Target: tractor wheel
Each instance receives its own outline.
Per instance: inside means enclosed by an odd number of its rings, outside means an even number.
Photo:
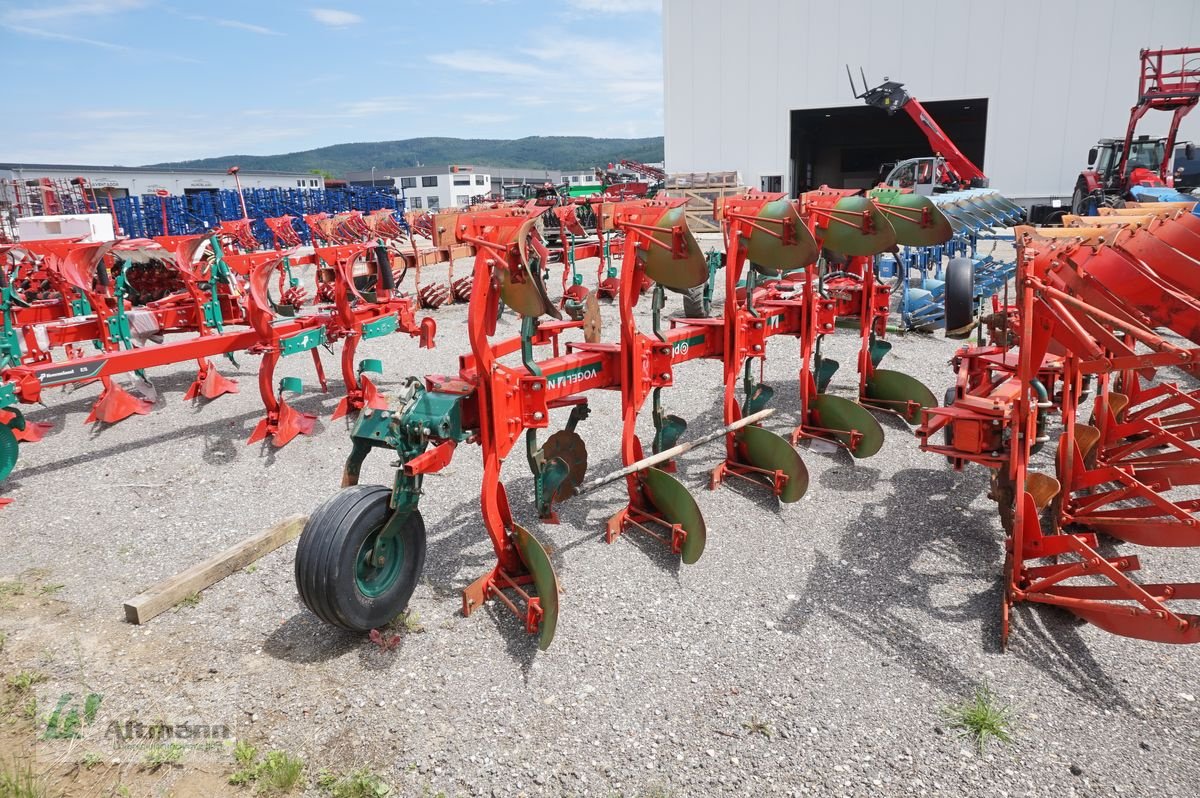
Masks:
[[[1071,212],[1076,215],[1083,216],[1089,215],[1088,210],[1089,192],[1085,183],[1082,180],[1077,183],[1072,197],[1071,208]]]
[[[307,523],[300,537],[295,562],[295,579],[301,599],[308,608],[325,622],[352,631],[361,632],[380,627],[392,620],[405,609],[422,571],[426,544],[425,528],[420,513],[413,511],[400,529],[391,535],[380,536],[392,515],[390,504],[391,489],[382,486],[362,485],[343,489],[318,507]]]
[[[946,271],[946,277],[944,289],[945,325],[947,337],[964,337],[968,334],[975,316],[974,282],[974,262],[969,258],[954,258],[949,261]]]
[[[682,298],[684,314],[685,318],[706,318],[709,314],[705,311],[703,293],[704,295],[704,284],[688,289],[682,292]]]

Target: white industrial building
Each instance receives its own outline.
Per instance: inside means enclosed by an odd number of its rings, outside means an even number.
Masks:
[[[148,194],[165,191],[173,195],[184,195],[204,191],[237,188],[235,177],[225,170],[52,164],[0,163],[0,183],[11,196],[15,182],[22,184],[47,178],[57,185],[69,185],[75,178],[82,178],[96,193],[101,204],[109,194],[115,198]],[[287,172],[240,169],[238,175],[242,188],[297,188],[316,189],[324,187],[323,177],[305,172]],[[9,201],[16,199],[9,195]]]
[[[1091,147],[1102,137],[1122,137],[1137,94],[1140,49],[1200,45],[1200,2],[1191,0],[1121,3],[1111,0],[1011,0],[991,4],[958,0],[873,0],[836,4],[818,0],[663,0],[666,165],[668,173],[739,170],[746,185],[796,192],[821,184],[866,186],[874,180],[880,163],[931,153],[923,135],[903,112],[892,117],[855,99],[847,79],[846,65],[875,85],[886,77],[903,83],[1001,192],[1022,199],[1068,198]],[[1137,133],[1165,134],[1170,114],[1149,112]],[[1178,140],[1200,140],[1199,111],[1183,122]]]
[[[540,169],[519,169],[474,165],[450,164],[436,164],[416,167],[404,167],[348,172],[345,178],[353,184],[395,187],[401,190],[410,209],[430,209],[462,207],[470,204],[473,198],[499,194],[505,185],[555,183],[563,178],[559,172]]]

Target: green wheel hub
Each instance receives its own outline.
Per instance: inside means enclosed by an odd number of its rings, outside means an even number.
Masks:
[[[383,594],[393,586],[401,574],[403,559],[403,548],[399,537],[393,534],[383,535],[386,524],[367,536],[359,550],[356,560],[355,579],[358,590],[365,596],[375,598]]]

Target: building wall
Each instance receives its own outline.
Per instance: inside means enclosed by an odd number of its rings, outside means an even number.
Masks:
[[[1200,45],[1200,1],[1180,0],[1129,3],[1112,0],[1007,0],[1000,4],[959,0],[866,0],[838,5],[818,0],[663,0],[666,165],[668,173],[741,170],[744,183],[758,188],[761,175],[780,174],[791,189],[790,110],[855,105],[844,67],[863,68],[873,86],[887,76],[904,83],[914,97],[925,101],[986,97],[989,101],[984,168],[993,186],[1014,197],[1069,196],[1090,148],[1101,137],[1122,136],[1137,90],[1139,49]],[[1165,134],[1170,115],[1158,112],[1143,117],[1138,133]],[[1180,140],[1200,140],[1199,111],[1183,121]]]
[[[92,166],[65,166],[30,164],[0,165],[0,180],[27,180],[47,177],[53,180],[69,180],[76,177],[83,177],[96,189],[123,189],[130,195],[142,195],[163,189],[180,196],[188,189],[236,189],[235,177],[222,171],[184,171],[120,169]],[[324,180],[319,176],[306,173],[274,173],[242,171],[239,175],[242,188],[324,188]]]

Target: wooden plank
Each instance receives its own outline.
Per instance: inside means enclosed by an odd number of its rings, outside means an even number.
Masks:
[[[256,534],[223,551],[219,554],[157,584],[124,604],[126,621],[136,624],[144,623],[179,603],[183,599],[212,585],[299,536],[307,520],[305,516],[295,516],[279,522],[267,530]]]

